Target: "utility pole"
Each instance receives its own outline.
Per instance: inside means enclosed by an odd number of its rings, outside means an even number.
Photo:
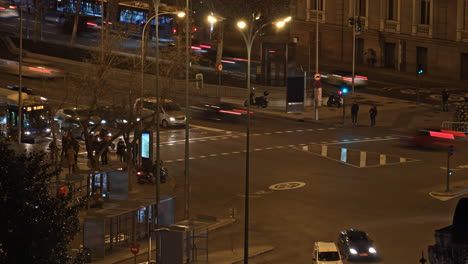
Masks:
[[[186,69],[185,84],[186,88],[185,101],[185,113],[186,117],[185,132],[185,168],[184,172],[185,176],[185,199],[184,214],[184,218],[188,220],[190,217],[190,201],[191,189],[189,169],[189,130],[190,118],[189,95],[189,84],[190,62],[190,57],[189,51],[191,46],[190,41],[190,13],[190,0],[186,0],[186,26],[185,31],[186,45],[185,53],[186,59]]]
[[[23,51],[23,15],[22,4],[22,0],[20,0],[20,28],[19,32],[20,36],[19,51],[20,52],[19,57],[19,79],[18,100],[18,118],[17,116],[18,124],[18,144],[21,144],[22,140],[23,119],[22,106],[23,108],[22,95],[22,73]]]
[[[315,52],[315,73],[318,74],[319,72],[319,0],[316,0],[316,23]],[[314,102],[315,114],[315,120],[319,120],[319,113],[318,108],[319,104],[319,100],[321,100],[321,87],[316,88],[314,87],[315,91],[314,92],[315,98]]]
[[[454,146],[452,145],[450,145],[448,149],[447,162],[446,182],[446,188],[445,192],[449,192],[450,190],[450,177],[452,173],[450,169],[450,158],[453,154],[454,150]]]
[[[356,47],[356,28],[357,24],[356,17],[356,0],[353,0],[353,20],[354,22],[352,26],[353,30],[352,52],[352,94],[354,97],[355,83],[355,73]]]

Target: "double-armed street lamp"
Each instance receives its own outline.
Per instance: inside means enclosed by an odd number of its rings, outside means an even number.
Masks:
[[[269,22],[262,24],[259,23],[261,17],[259,13],[252,13],[250,21],[242,20],[237,21],[236,27],[243,37],[247,50],[247,87],[246,91],[247,105],[246,137],[246,144],[245,191],[244,195],[245,199],[244,212],[244,263],[247,264],[249,256],[248,250],[249,242],[249,192],[250,170],[250,123],[251,118],[250,114],[251,98],[251,52],[254,41],[260,32],[266,27],[270,25],[274,25],[278,28],[284,27],[286,23],[292,20],[291,16],[273,22]],[[207,18],[209,23],[213,24],[221,20],[225,20],[225,18],[212,15]]]

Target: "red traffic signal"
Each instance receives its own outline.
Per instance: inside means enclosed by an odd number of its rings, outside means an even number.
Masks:
[[[63,185],[59,187],[59,194],[63,196],[66,196],[68,193],[68,187],[64,185]]]

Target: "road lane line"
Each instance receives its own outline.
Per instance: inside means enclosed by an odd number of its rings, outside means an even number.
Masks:
[[[201,129],[210,131],[219,132],[220,132],[226,133],[230,131],[228,131],[221,129],[214,128],[202,126],[196,125],[191,124],[190,127],[198,128]]]
[[[240,154],[240,151],[232,151],[234,152],[230,152],[233,154]]]
[[[375,139],[371,139],[365,140],[367,139],[356,141],[339,142],[335,143],[328,143],[328,145],[331,145],[346,144],[356,143],[369,142],[385,141],[390,140],[396,140],[400,138],[392,137],[394,138],[385,138]]]
[[[296,132],[303,132],[305,130],[296,130]]]

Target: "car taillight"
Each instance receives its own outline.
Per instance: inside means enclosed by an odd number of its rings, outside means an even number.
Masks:
[[[364,76],[355,75],[355,78],[358,79],[364,80],[368,80],[368,78]]]
[[[138,171],[135,173],[139,176],[142,175],[142,171]]]

